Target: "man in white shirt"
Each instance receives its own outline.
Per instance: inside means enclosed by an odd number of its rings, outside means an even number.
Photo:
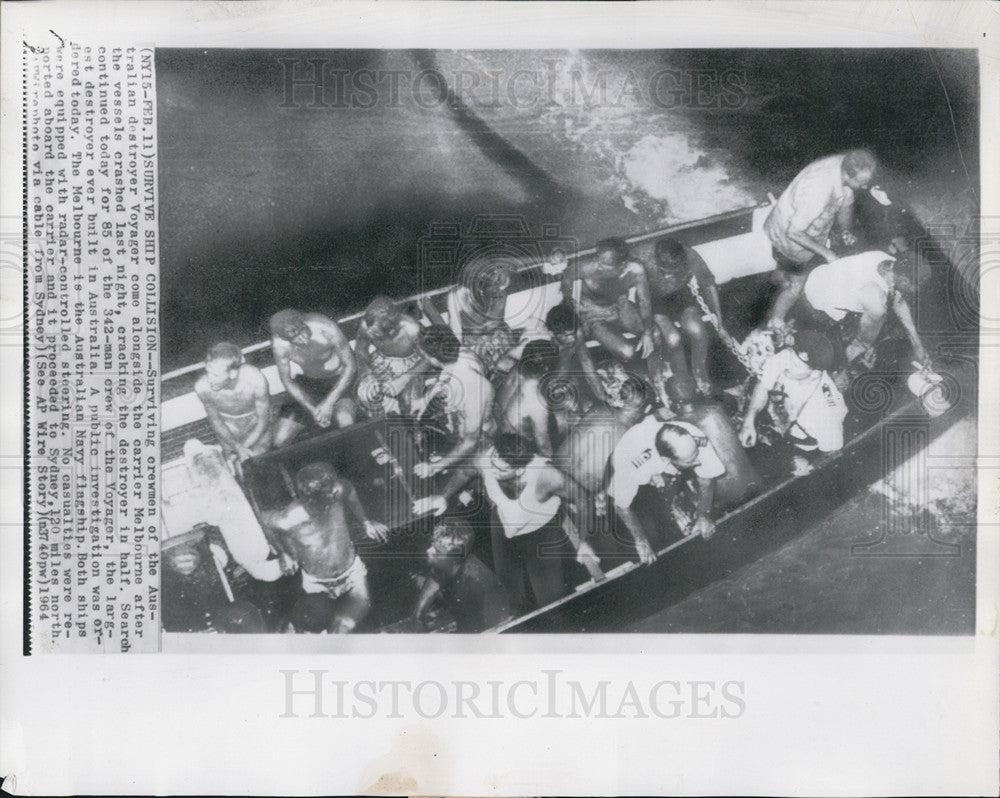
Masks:
[[[833,346],[824,335],[807,330],[797,333],[794,346],[775,353],[765,364],[750,401],[740,434],[740,441],[744,447],[753,447],[758,440],[756,423],[760,414],[767,406],[774,430],[802,451],[834,451],[842,448],[844,441],[843,423],[848,411],[843,398],[828,372],[834,360]]]
[[[617,512],[633,537],[641,562],[647,564],[655,561],[656,555],[631,506],[641,486],[665,487],[665,478],[693,473],[697,484],[696,515],[693,523],[681,531],[688,535],[699,534],[708,539],[714,532],[715,526],[710,517],[714,495],[714,480],[726,473],[726,469],[714,447],[697,427],[686,422],[672,421],[665,422],[651,414],[626,432],[616,447],[612,459],[613,470],[607,490],[614,503]]]
[[[782,194],[764,223],[764,230],[770,239],[778,271],[785,277],[785,284],[775,300],[770,316],[771,325],[780,325],[800,295],[808,272],[817,265],[834,261],[837,257],[827,244],[835,221],[838,225],[843,244],[850,247],[857,242],[852,230],[853,223],[854,191],[868,187],[876,167],[874,156],[866,150],[853,150],[846,153],[825,157],[811,163],[802,170]]]
[[[857,334],[846,346],[845,356],[848,364],[861,357],[870,356],[889,310],[895,314],[911,342],[917,360],[926,364],[928,356],[918,334],[904,293],[908,293],[911,283],[902,265],[883,251],[870,251],[840,259],[818,267],[810,273],[805,283],[804,294],[809,305],[832,322],[841,322],[850,312],[860,316]]]

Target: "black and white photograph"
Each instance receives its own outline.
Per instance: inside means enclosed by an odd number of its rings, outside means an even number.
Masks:
[[[971,228],[979,193],[978,54],[972,50],[806,50],[157,50],[162,402],[163,629],[182,633],[706,633],[971,634],[974,627],[978,293]]]
[[[0,3],[0,718],[0,790],[11,795],[997,795],[1000,742],[1000,431],[998,362],[1000,15],[980,0],[587,3],[307,0]]]

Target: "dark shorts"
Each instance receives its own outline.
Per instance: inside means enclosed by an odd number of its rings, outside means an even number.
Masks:
[[[690,308],[697,313],[699,318],[703,315],[700,307],[690,288],[684,286],[673,293],[663,297],[654,297],[652,303],[653,314],[665,316],[675,323],[679,323],[685,311]]]
[[[313,378],[303,375],[298,375],[292,379],[304,392],[312,403],[318,403],[326,397],[334,387],[337,379],[323,379]],[[314,424],[314,420],[305,408],[289,396],[282,405],[279,412],[279,417],[290,419],[303,426],[310,426]],[[347,396],[346,390],[335,404],[334,409],[335,414],[339,411],[355,412],[356,408],[354,401]]]
[[[813,255],[807,262],[799,262],[791,260],[786,256],[779,252],[776,248],[772,247],[772,255],[776,263],[776,267],[777,271],[792,275],[806,275],[814,268],[826,262],[826,260],[818,255]]]

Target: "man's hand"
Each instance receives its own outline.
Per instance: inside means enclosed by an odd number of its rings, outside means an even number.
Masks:
[[[580,541],[576,558],[577,562],[586,567],[592,578],[596,581],[601,581],[605,578],[603,573],[600,568],[600,560],[590,545],[585,541]]]
[[[330,426],[332,421],[333,409],[332,405],[325,402],[312,409],[311,413],[317,425],[322,428],[326,428]]]
[[[637,350],[641,357],[644,359],[648,358],[654,351],[653,335],[648,331],[644,331],[638,342]]]
[[[370,538],[384,543],[387,539],[388,535],[388,529],[385,524],[377,521],[366,520],[364,524],[366,535]]]
[[[604,518],[607,514],[607,494],[601,490],[594,497],[594,505],[595,517],[600,518]]]
[[[712,537],[716,528],[714,523],[711,519],[704,515],[700,515],[692,526],[687,532],[688,536],[700,535],[706,540]]]
[[[298,565],[290,556],[285,553],[281,553],[279,556],[279,565],[282,575],[287,576],[294,574],[298,569]]]
[[[447,507],[447,501],[444,496],[435,495],[418,499],[413,502],[413,514],[417,516],[422,516],[432,512],[435,517],[442,515],[445,511]]]
[[[416,463],[413,470],[416,477],[422,479],[427,479],[432,477],[438,473],[438,469],[434,463],[426,462]]]
[[[657,558],[656,554],[648,540],[644,536],[635,540],[636,548],[640,559],[640,563],[645,565],[652,564]]]
[[[745,422],[740,429],[739,439],[742,446],[748,448],[755,446],[757,439],[757,432],[754,424]]]

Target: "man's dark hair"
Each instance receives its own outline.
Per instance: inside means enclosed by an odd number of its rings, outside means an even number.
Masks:
[[[242,351],[234,344],[227,342],[220,342],[213,345],[208,349],[206,357],[206,362],[218,360],[223,360],[238,364],[242,362]]]
[[[514,433],[500,433],[493,442],[498,456],[517,470],[526,467],[536,453],[536,449],[532,441]]]
[[[553,370],[557,363],[559,350],[555,343],[549,340],[535,340],[529,342],[524,349],[519,364],[520,373],[525,377],[538,378]]]
[[[673,405],[678,406],[692,404],[697,398],[697,387],[696,382],[692,376],[681,376],[674,374],[665,381],[665,387],[667,395]]]
[[[657,241],[654,248],[654,252],[656,259],[659,263],[670,264],[678,264],[684,262],[686,258],[686,251],[682,243],[674,238],[664,238]]]
[[[300,328],[306,324],[305,318],[305,314],[300,311],[292,309],[284,309],[273,314],[270,318],[269,323],[270,331],[272,335],[287,339],[287,332],[289,328]]]
[[[850,177],[854,177],[862,171],[874,171],[877,163],[875,157],[871,151],[864,149],[858,149],[847,152],[844,158],[843,165],[844,172]]]
[[[628,259],[629,255],[628,246],[624,239],[616,237],[602,239],[596,243],[596,253],[599,257],[603,252],[612,252],[617,263],[622,263]]]
[[[561,334],[575,332],[579,326],[579,320],[575,309],[567,302],[563,302],[549,309],[545,319],[545,323],[548,330],[554,334]]]
[[[449,537],[459,540],[460,548],[451,548],[447,551],[447,555],[466,557],[471,553],[475,532],[469,522],[462,518],[445,516],[434,526],[432,534],[433,539]]]
[[[446,364],[454,363],[458,360],[461,343],[449,327],[445,325],[436,324],[421,329],[419,340],[420,346],[428,355]]]

